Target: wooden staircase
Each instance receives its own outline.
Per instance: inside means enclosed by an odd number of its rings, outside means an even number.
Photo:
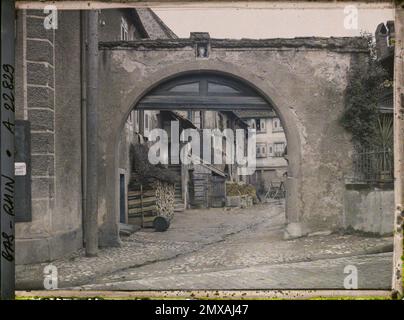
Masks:
[[[176,212],[180,212],[185,210],[185,206],[184,201],[182,194],[181,172],[181,165],[171,165],[170,168],[171,170],[175,171],[178,178],[176,183],[175,184],[175,202],[174,211]]]
[[[181,212],[185,210],[185,206],[183,197],[182,196],[182,187],[181,183],[176,183],[175,186],[175,198],[174,211],[177,212]]]

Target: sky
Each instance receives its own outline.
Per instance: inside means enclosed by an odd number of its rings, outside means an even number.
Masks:
[[[191,32],[209,32],[212,38],[252,38],[256,39],[269,38],[285,38],[319,36],[328,37],[333,36],[337,37],[344,36],[359,36],[364,32],[374,34],[376,28],[379,23],[394,19],[394,10],[385,6],[375,7],[357,7],[357,28],[351,19],[353,11],[344,13],[344,6],[339,7],[323,7],[303,9],[297,9],[292,7],[276,8],[248,8],[188,7],[153,8],[159,17],[181,38],[188,38]],[[344,21],[348,23],[351,28],[344,27]]]

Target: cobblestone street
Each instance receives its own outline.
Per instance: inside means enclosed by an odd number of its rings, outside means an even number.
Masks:
[[[98,257],[86,258],[81,252],[73,256],[53,263],[58,269],[59,288],[77,288],[90,290],[205,289],[248,289],[343,288],[345,265],[355,265],[358,270],[359,289],[386,289],[390,287],[391,279],[392,240],[388,237],[384,238],[366,237],[358,235],[327,234],[317,235],[287,241],[283,240],[284,206],[280,203],[269,205],[258,205],[248,209],[231,209],[189,210],[176,214],[169,230],[160,234],[150,229],[142,230],[122,239],[122,247],[101,250]],[[43,269],[46,264],[18,266],[16,274],[18,289],[43,289]]]

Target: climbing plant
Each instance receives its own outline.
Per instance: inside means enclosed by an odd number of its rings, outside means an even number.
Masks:
[[[377,105],[378,99],[388,86],[392,86],[392,80],[388,74],[376,58],[374,44],[371,35],[362,35],[368,40],[369,48],[369,58],[363,63],[358,63],[352,67],[349,81],[346,92],[346,108],[340,120],[342,126],[348,130],[352,135],[352,139],[355,144],[365,147],[374,146],[379,140],[380,126],[379,113]]]

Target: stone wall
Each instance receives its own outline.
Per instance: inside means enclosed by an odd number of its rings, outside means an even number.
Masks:
[[[358,231],[367,232],[380,235],[392,234],[393,230],[394,214],[394,191],[392,187],[388,188],[382,187],[363,185],[357,185],[353,184],[348,186],[345,192],[344,205],[344,228],[352,229]]]
[[[82,246],[81,227],[81,156],[80,71],[79,12],[73,11],[59,16],[58,29],[44,29],[44,13],[39,10],[19,10],[17,17],[17,44],[16,53],[17,81],[16,99],[17,103],[16,119],[30,120],[31,126],[32,195],[32,222],[16,223],[16,260],[17,264],[52,260],[74,251]]]

